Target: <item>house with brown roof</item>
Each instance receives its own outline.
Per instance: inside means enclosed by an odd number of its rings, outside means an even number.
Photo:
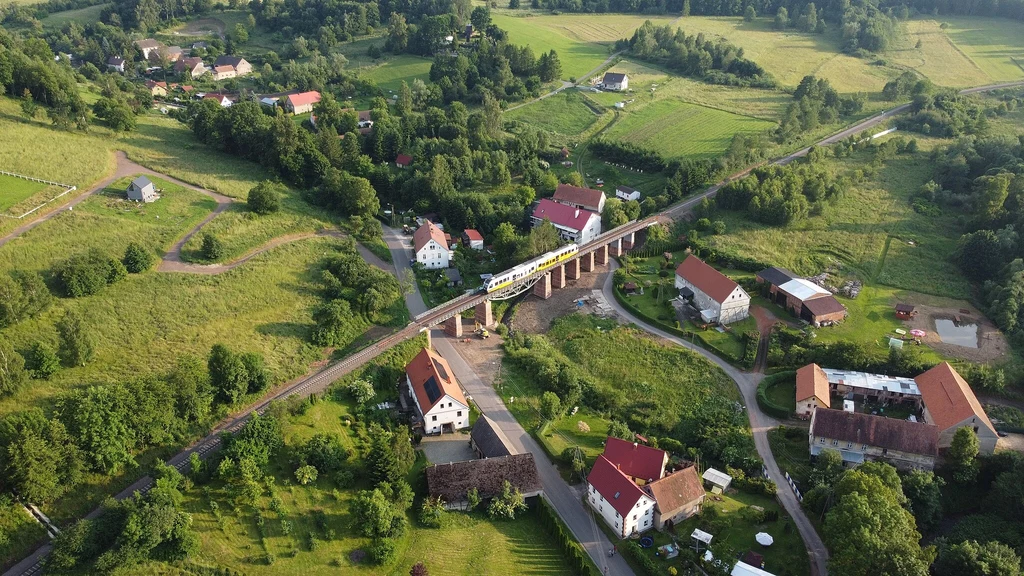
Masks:
[[[149,91],[152,96],[167,96],[167,86],[166,82],[161,82],[150,80],[146,80],[144,84]]]
[[[462,236],[464,245],[469,248],[475,250],[484,250],[484,239],[480,232],[474,229],[465,229]]]
[[[843,320],[847,314],[847,310],[829,291],[806,279],[800,277],[785,268],[771,267],[757,273],[755,277],[757,283],[767,285],[767,295],[769,299],[816,326],[826,325]]]
[[[700,312],[702,319],[706,322],[717,322],[721,324],[727,324],[745,319],[749,316],[750,296],[736,283],[695,256],[691,254],[677,267],[675,278],[675,286],[680,292],[680,297],[688,300],[692,299],[692,303]]]
[[[806,419],[811,417],[816,408],[826,409],[830,408],[830,391],[827,376],[820,366],[812,363],[797,370],[796,375],[796,415],[801,418]]]
[[[215,81],[223,80],[233,78],[237,76],[237,74],[234,68],[228,65],[222,65],[218,66],[216,65],[212,67],[212,76]]]
[[[413,237],[413,244],[416,261],[428,269],[442,269],[448,267],[453,256],[443,231],[436,225],[428,220],[415,231]]]
[[[533,454],[523,453],[494,458],[489,458],[433,465],[426,468],[428,492],[431,497],[440,499],[450,509],[468,509],[468,492],[475,488],[480,498],[487,499],[500,495],[506,480],[525,497],[537,496],[543,491]]]
[[[816,456],[826,449],[833,449],[839,452],[845,464],[855,466],[867,460],[883,461],[903,470],[912,469],[933,470],[939,442],[939,428],[933,424],[838,410],[821,409],[813,411],[809,432],[810,456]]]
[[[993,454],[998,438],[998,434],[971,388],[948,362],[943,362],[914,378],[924,405],[924,421],[937,426],[939,431],[938,446],[942,448],[948,448],[957,429],[967,427],[975,432],[979,439],[981,454]]]
[[[660,531],[667,526],[671,527],[680,522],[699,512],[706,494],[695,465],[683,469],[667,475],[647,485],[646,490],[655,500],[654,527]]]
[[[198,57],[186,57],[175,62],[173,69],[179,74],[184,74],[186,71],[190,73],[193,78],[197,78],[207,73],[208,71],[202,59]]]
[[[449,364],[443,357],[428,348],[424,348],[406,367],[406,391],[415,407],[420,419],[413,427],[422,427],[423,434],[439,434],[469,427],[469,406]]]
[[[164,45],[160,42],[151,38],[149,39],[144,39],[135,41],[134,44],[141,54],[143,59],[149,59],[150,55],[158,51]]]
[[[252,66],[243,58],[237,56],[227,55],[222,55],[215,60],[214,65],[215,68],[225,66],[229,66],[237,76],[245,76],[252,72]]]
[[[125,59],[117,56],[110,56],[107,61],[107,68],[121,73],[125,73]]]
[[[577,208],[594,212],[600,214],[603,210],[606,198],[603,192],[599,190],[575,186],[563,183],[558,185],[555,193],[552,199],[556,202]]]

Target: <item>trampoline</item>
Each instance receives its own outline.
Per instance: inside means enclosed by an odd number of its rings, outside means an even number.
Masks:
[[[642,537],[639,541],[639,546],[646,549],[652,547],[654,543],[653,538],[649,537]]]

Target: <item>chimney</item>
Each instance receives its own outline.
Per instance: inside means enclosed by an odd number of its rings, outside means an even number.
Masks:
[[[576,208],[575,213],[575,218],[578,218],[580,214],[580,209],[578,208]]]
[[[633,443],[634,448],[637,448],[638,447],[638,443],[636,442]]]

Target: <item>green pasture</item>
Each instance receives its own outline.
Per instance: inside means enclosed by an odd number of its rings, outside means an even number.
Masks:
[[[606,133],[608,138],[630,142],[658,152],[667,158],[715,158],[727,149],[733,136],[738,133],[757,133],[771,128],[773,124],[766,121],[693,104],[672,98],[659,100],[633,111],[628,103],[620,118]]]
[[[998,18],[977,18],[943,17],[941,21],[949,24],[945,31],[955,45],[960,48],[973,63],[988,75],[991,81],[1012,81],[1024,79],[1024,23]]]
[[[75,22],[82,25],[90,24],[99,22],[102,11],[109,6],[106,4],[100,4],[77,9],[51,13],[41,20],[44,27],[51,28],[58,28],[62,27],[69,22]]]
[[[504,114],[505,120],[516,120],[524,122],[538,129],[567,136],[576,136],[587,130],[597,119],[597,115],[584,102],[580,93],[573,90],[568,90],[553,96],[530,103]]]
[[[410,87],[417,78],[428,82],[432,60],[423,57],[405,54],[396,56],[391,56],[378,65],[367,70],[361,70],[361,78],[375,82],[378,87],[384,90],[397,92],[404,80]]]
[[[16,177],[0,174],[0,212],[8,210],[19,203],[44,190],[48,185]]]

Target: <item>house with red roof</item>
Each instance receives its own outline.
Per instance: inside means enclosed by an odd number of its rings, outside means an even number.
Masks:
[[[602,453],[597,459],[587,479],[588,485],[587,501],[590,505],[621,538],[646,531],[654,527],[655,499],[638,485]]]
[[[938,448],[948,448],[957,429],[966,427],[974,431],[979,440],[981,454],[993,454],[998,438],[997,432],[971,388],[948,362],[944,362],[917,376],[914,380],[919,389],[924,407],[924,421],[939,427]]]
[[[716,322],[723,325],[742,320],[749,316],[750,296],[735,282],[695,256],[691,254],[676,268],[675,285],[684,300],[690,300],[700,313],[704,322]]]
[[[466,247],[476,250],[484,250],[484,240],[480,232],[474,229],[466,229],[463,233],[463,242]]]
[[[409,155],[405,154],[399,154],[396,158],[395,163],[398,168],[404,168],[411,165],[414,159]]]
[[[598,213],[564,204],[546,198],[539,201],[531,217],[533,227],[538,226],[546,220],[551,222],[559,232],[562,240],[579,244],[586,244],[601,234],[601,219]]]
[[[601,190],[579,187],[564,183],[558,185],[555,193],[552,199],[557,202],[571,206],[599,213],[603,211],[606,199],[605,195]]]
[[[469,427],[469,406],[449,364],[444,358],[432,350],[425,347],[406,367],[406,392],[420,419],[413,427],[422,427],[423,434],[434,434],[449,433]]]
[[[292,114],[302,114],[312,112],[313,106],[321,101],[321,94],[317,91],[308,91],[295,94],[289,94],[285,100],[285,109]]]
[[[167,82],[162,82],[154,81],[150,79],[145,81],[145,86],[152,96],[167,96]]]
[[[431,221],[427,220],[414,232],[413,241],[415,260],[428,269],[443,269],[448,267],[453,256],[443,231]]]

